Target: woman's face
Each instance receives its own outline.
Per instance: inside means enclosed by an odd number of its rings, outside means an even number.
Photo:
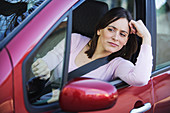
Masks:
[[[99,38],[97,48],[98,48],[103,51],[107,52],[112,53],[119,51],[125,44],[126,46],[127,40],[128,42],[129,29],[128,20],[125,18],[122,18],[118,19],[118,20],[111,23],[109,25],[103,29],[97,31],[97,33],[99,36]]]

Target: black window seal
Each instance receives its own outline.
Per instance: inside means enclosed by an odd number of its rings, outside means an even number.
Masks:
[[[152,76],[150,77],[153,77],[164,73],[169,71],[170,70],[170,66],[167,66],[158,70],[154,70],[156,71],[152,72]]]
[[[63,70],[61,88],[61,90],[63,86],[67,83],[68,79],[68,72],[69,62],[70,52],[71,40],[72,26],[72,11],[70,11],[68,15],[67,31],[67,35],[66,33],[67,38],[65,43],[66,49],[64,58],[64,62],[63,66],[64,64]]]
[[[47,0],[45,1],[37,8],[30,14],[30,16],[24,19],[21,24],[14,28],[12,32],[10,33],[5,37],[4,38],[1,42],[0,40],[0,51],[15,37],[30,21],[44,8],[47,4],[51,2],[51,0]]]
[[[155,0],[135,0],[136,4],[136,20],[137,20],[141,19],[144,23],[150,32],[151,34],[152,42],[152,46],[153,62],[153,66],[152,71],[155,71],[156,63],[156,38],[157,34],[156,27],[156,15]]]
[[[152,40],[152,47],[153,61],[153,66],[152,71],[155,71],[156,67],[156,45],[157,39],[156,41],[157,37],[157,29],[156,14],[156,9],[155,0],[145,0],[146,4],[146,13],[145,11],[146,15],[146,19],[145,17],[146,21],[146,25],[151,34]]]
[[[66,83],[67,85],[68,79],[68,71],[69,59],[70,53],[71,41],[71,37],[69,38],[67,38],[66,43],[66,48],[64,60],[64,67],[62,81],[61,88],[61,90]],[[72,7],[68,17],[68,25],[67,36],[71,36],[72,30],[72,12],[74,9],[75,9],[82,4],[85,0],[81,0]]]
[[[114,80],[107,83],[111,84],[111,85],[116,87],[116,89],[120,89],[131,86],[119,78],[118,78]]]

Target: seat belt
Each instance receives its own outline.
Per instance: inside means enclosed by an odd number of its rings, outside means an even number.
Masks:
[[[109,56],[105,56],[107,57],[100,58],[95,60],[80,67],[68,73],[68,80],[74,79],[74,78],[83,76],[84,75],[88,73],[93,70],[94,70],[103,65],[107,64],[110,60],[109,61]]]

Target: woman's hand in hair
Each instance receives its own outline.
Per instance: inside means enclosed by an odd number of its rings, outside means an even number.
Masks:
[[[150,33],[142,21],[140,20],[136,21],[132,20],[129,22],[130,30],[131,28],[130,33],[132,34],[136,34],[143,39],[143,43],[142,41],[143,44],[147,44],[151,45],[151,37]]]

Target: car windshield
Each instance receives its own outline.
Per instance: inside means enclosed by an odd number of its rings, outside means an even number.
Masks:
[[[0,30],[0,41],[1,41],[11,33],[14,29],[16,27],[38,7],[44,0],[1,0],[0,3],[0,27],[1,25]]]

